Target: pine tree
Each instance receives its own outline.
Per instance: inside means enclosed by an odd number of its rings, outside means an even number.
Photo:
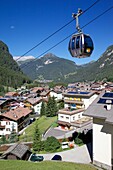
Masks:
[[[58,106],[58,109],[63,109],[64,107],[64,101],[61,101]]]
[[[57,111],[58,111],[57,103],[54,96],[52,98],[53,111],[52,116],[55,116]]]
[[[53,111],[52,98],[50,97],[49,96],[47,105],[46,110],[46,115],[47,117],[51,117],[51,116],[53,112]]]
[[[53,97],[49,97],[46,109],[46,116],[51,117],[55,116],[57,111],[58,111],[57,104],[57,103],[54,96]]]
[[[2,135],[1,140],[1,144],[3,144],[7,143],[7,141],[5,135]]]
[[[46,109],[45,104],[46,103],[42,102],[40,115],[42,115],[40,116],[46,115]]]
[[[38,151],[38,153],[41,149],[41,138],[38,126],[38,124],[36,123],[34,135],[33,142],[33,149],[34,151]]]

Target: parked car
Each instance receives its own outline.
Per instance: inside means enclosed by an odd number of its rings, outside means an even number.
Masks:
[[[59,155],[54,155],[52,159],[50,160],[55,160],[62,161],[62,157]]]
[[[31,161],[35,162],[38,161],[43,161],[44,159],[44,157],[42,156],[37,156],[35,153],[31,155],[30,160]]]

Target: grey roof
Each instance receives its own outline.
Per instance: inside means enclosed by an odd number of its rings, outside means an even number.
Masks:
[[[96,118],[105,119],[105,122],[108,123],[113,124],[113,97],[104,97],[102,96],[106,93],[105,92],[104,90],[93,102],[87,109],[88,110],[84,111],[83,115],[92,117]],[[111,101],[111,109],[109,110],[107,109],[107,105],[110,105],[106,102],[108,101]],[[113,92],[109,92],[112,94],[113,94]]]
[[[4,152],[2,156],[4,157],[6,155],[10,153],[18,157],[18,158],[22,158],[24,155],[29,149],[29,147],[21,143],[17,143],[13,145],[9,148],[9,149]]]

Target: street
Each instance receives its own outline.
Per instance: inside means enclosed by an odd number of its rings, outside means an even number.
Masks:
[[[71,162],[79,163],[83,163],[87,164],[91,162],[90,156],[86,145],[82,145],[84,146],[78,147],[78,146],[73,149],[61,152],[56,153],[44,154],[39,154],[37,155],[42,155],[44,156],[44,160],[51,160],[54,155],[57,154],[61,156],[62,157],[62,161]]]

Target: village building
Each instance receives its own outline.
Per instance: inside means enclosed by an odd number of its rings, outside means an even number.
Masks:
[[[113,168],[113,92],[107,92],[103,91],[98,97],[88,108],[84,113],[83,115],[85,116],[89,116],[93,118],[93,163],[98,166],[105,169],[110,170],[112,170]]]
[[[7,98],[5,97],[9,98],[13,98],[19,96],[18,92],[7,92],[4,97]]]
[[[0,113],[3,113],[10,110],[12,108],[14,107],[12,106],[18,106],[19,104],[15,99],[9,98],[11,99],[7,98],[0,98]]]
[[[35,87],[31,89],[30,92],[30,93],[34,94],[32,93],[36,94],[35,93],[39,96],[42,91],[43,93],[44,89],[43,87]]]
[[[77,109],[82,108],[87,109],[92,102],[97,98],[98,94],[94,92],[88,91],[78,91],[80,92],[74,91],[70,91],[66,93],[63,93],[64,98],[65,108]]]
[[[1,158],[3,159],[18,160],[28,160],[31,154],[31,152],[28,146],[21,143],[17,143],[11,146],[2,154]]]
[[[50,96],[53,97],[54,95],[55,100],[58,101],[62,100],[63,98],[62,92],[60,91],[51,90],[50,92]]]
[[[28,107],[33,110],[33,112],[39,115],[40,115],[40,112],[42,104],[42,97],[39,97],[35,98],[29,98],[24,102],[26,103],[24,103],[26,107]]]
[[[91,129],[92,128],[91,123],[92,123],[92,119],[88,117],[83,116],[83,113],[96,98],[98,95],[96,93],[92,92],[75,92],[71,91],[73,92],[68,92],[63,94],[64,96],[64,109],[59,110],[58,113],[58,123],[61,128],[66,129],[74,129],[79,132],[87,131]]]
[[[44,91],[40,93],[40,97],[42,97],[44,99],[48,99],[50,95],[50,90],[44,90]]]
[[[4,135],[6,136],[10,135],[12,131],[15,131],[16,133],[20,133],[18,132],[20,131],[28,125],[30,121],[30,120],[29,116],[32,112],[33,111],[27,108],[19,107],[13,110],[11,110],[2,114],[0,114],[0,136]]]
[[[104,90],[106,85],[106,83],[100,82],[94,82],[96,83],[92,83],[91,86],[91,90],[100,91]]]
[[[57,92],[62,92],[63,93],[66,89],[66,87],[62,85],[58,85],[54,87],[53,90]]]

